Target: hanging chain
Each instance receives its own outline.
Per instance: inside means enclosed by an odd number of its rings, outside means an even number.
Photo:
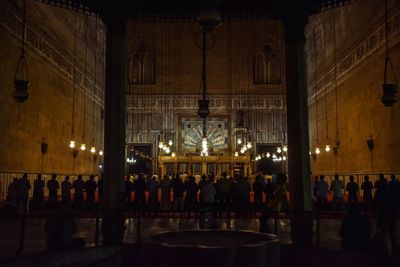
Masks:
[[[96,90],[97,64],[97,40],[98,22],[98,18],[96,15],[95,24],[95,34],[94,57],[94,68],[93,87],[93,94],[95,95]],[[92,139],[92,144],[94,147],[95,137],[95,118],[96,102],[94,97],[93,100],[93,120]]]
[[[314,82],[315,108],[315,115],[316,127],[315,131],[316,135],[316,145],[317,147],[319,143],[318,128],[318,115],[317,117],[318,109],[317,89],[317,63],[316,56],[317,58],[316,51],[316,24],[314,19],[313,28],[313,52],[314,58],[313,56],[314,66]]]
[[[389,63],[392,71],[392,73],[393,77],[397,85],[397,79],[394,70],[393,64],[389,56],[389,44],[388,37],[389,33],[388,16],[388,7],[387,0],[385,0],[384,21],[385,19],[385,43],[386,53],[384,71],[384,82],[382,83],[386,84],[387,82],[387,71],[388,65]]]
[[[338,140],[339,134],[339,129],[338,110],[338,98],[337,79],[337,68],[336,45],[336,9],[334,9],[333,12],[333,45],[334,65],[334,78],[335,98],[335,103],[336,123],[336,137]]]
[[[324,77],[323,84],[324,82],[325,96],[325,112],[326,134],[326,138],[329,139],[328,117],[328,93],[326,89],[327,84],[326,81],[327,77],[326,68],[326,38],[325,33],[326,35],[325,26],[325,12],[326,11],[322,10],[322,21],[323,41],[323,46],[324,48],[322,57],[323,61],[323,67]]]
[[[22,1],[23,5],[23,18],[22,25],[23,23],[22,31],[21,48],[21,57],[24,57],[25,55],[25,44],[26,26],[26,0],[24,0]]]
[[[75,18],[74,40],[74,50],[73,69],[73,87],[72,106],[72,130],[71,128],[72,137],[74,140],[75,124],[75,103],[76,83],[76,67],[77,47],[77,13],[75,13]]]
[[[85,57],[84,76],[84,81],[83,85],[84,91],[83,90],[84,95],[83,112],[83,132],[82,141],[83,143],[85,139],[86,123],[86,94],[87,76],[87,63],[88,41],[88,18],[86,15],[85,20]]]

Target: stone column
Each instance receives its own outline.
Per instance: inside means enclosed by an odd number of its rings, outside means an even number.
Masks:
[[[165,168],[163,163],[159,162],[159,165],[160,175],[159,179],[162,179],[166,173],[165,172]]]
[[[203,160],[205,160],[205,157],[202,158],[201,167],[201,175],[204,174],[208,174],[207,166],[207,162]]]
[[[105,135],[104,139],[105,143],[104,156],[104,189],[103,212],[103,219],[102,228],[104,245],[121,245],[123,242],[123,237],[125,228],[124,223],[124,186],[125,164],[125,110],[126,78],[126,48],[125,29],[126,21],[118,18],[103,19],[107,27],[106,42],[105,99]]]
[[[287,105],[288,156],[288,169],[290,185],[291,223],[291,234],[293,243],[299,245],[312,245],[312,207],[311,196],[310,173],[309,150],[308,108],[307,99],[306,74],[305,47],[305,40],[304,29],[307,19],[307,15],[301,16],[300,13],[290,12],[289,17],[283,20],[285,28],[285,48],[286,70],[286,81],[287,91],[286,95]],[[293,10],[304,10],[303,7],[296,8],[292,7]]]

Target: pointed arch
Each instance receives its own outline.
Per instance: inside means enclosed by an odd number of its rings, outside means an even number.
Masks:
[[[253,66],[254,71],[254,84],[272,84],[281,83],[281,76],[280,63],[276,51],[270,44],[266,44],[261,50],[256,53]]]

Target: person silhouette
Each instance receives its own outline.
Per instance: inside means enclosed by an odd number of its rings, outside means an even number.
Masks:
[[[367,218],[362,215],[358,204],[354,203],[350,205],[347,216],[344,219],[340,228],[340,235],[342,238],[342,248],[350,250],[364,250],[369,248],[371,239],[371,225]]]

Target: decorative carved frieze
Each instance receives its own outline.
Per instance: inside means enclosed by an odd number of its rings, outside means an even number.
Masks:
[[[275,111],[279,111],[286,112],[286,97],[283,95],[259,95],[243,96],[221,95],[212,95],[210,98],[210,111],[224,112],[241,109],[246,110]],[[150,113],[156,111],[170,110],[181,111],[195,111],[198,107],[198,95],[172,95],[168,96],[156,95],[133,95],[127,96],[127,103],[126,107],[128,112],[137,111],[145,113]]]

